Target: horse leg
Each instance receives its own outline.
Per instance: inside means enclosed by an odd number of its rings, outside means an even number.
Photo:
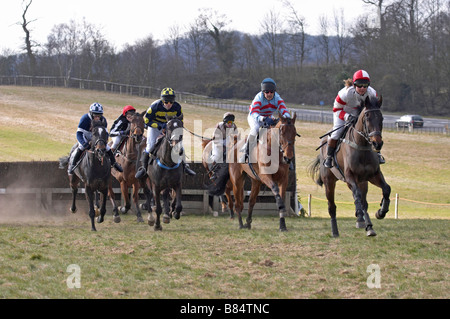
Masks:
[[[363,214],[365,222],[365,227],[367,237],[368,236],[376,236],[376,234],[374,230],[373,229],[373,225],[366,209],[364,209],[363,200],[363,196],[364,198],[363,192],[367,193],[367,188],[363,187],[362,191],[355,182],[352,183],[348,183],[348,184],[352,191],[355,202],[354,201],[357,214]],[[360,184],[363,185],[365,184]]]
[[[163,211],[164,209],[163,223],[169,224],[170,222],[171,216],[169,215],[170,209],[169,195],[170,189],[165,189],[163,192]]]
[[[335,194],[336,179],[324,178],[323,179],[325,187],[325,192],[328,203],[328,212],[330,216],[332,233],[332,236],[336,238],[339,237],[339,233],[338,228],[336,216]],[[326,173],[331,175],[331,172]]]
[[[367,211],[368,207],[367,198],[367,184],[366,182],[364,187],[364,183],[361,183],[360,186],[359,186],[362,192],[363,196],[362,200],[363,210],[355,210],[355,215],[357,219],[356,224],[356,228],[360,229],[365,228],[366,228],[366,222],[365,220],[363,211]]]
[[[251,229],[252,218],[252,214],[255,203],[260,190],[261,182],[256,181],[252,179],[251,191],[249,199],[248,208],[248,215],[244,227],[248,229]]]
[[[116,223],[120,223],[121,219],[118,210],[117,205],[115,199],[115,194],[112,187],[112,183],[111,182],[108,188],[108,193],[110,200],[111,203],[113,207],[113,221]]]
[[[78,191],[78,178],[76,175],[72,175],[69,177],[70,181],[70,185],[72,192],[72,204],[70,209],[71,213],[76,213],[77,211],[76,202],[76,198]]]
[[[139,206],[139,182],[135,182],[133,185],[133,200],[135,205],[136,211],[137,221],[140,223],[145,221],[143,220]]]
[[[128,186],[126,182],[124,181],[123,181],[120,183],[121,191],[125,205],[125,206],[120,207],[120,212],[123,214],[127,214],[131,206],[130,199],[128,191]]]
[[[391,187],[387,184],[382,173],[380,172],[379,174],[375,176],[371,179],[370,180],[371,183],[381,188],[383,196],[382,200],[380,204],[381,208],[379,209],[375,215],[377,219],[382,219],[387,215],[385,214],[389,211],[390,199]]]
[[[244,227],[242,219],[242,215],[244,198],[244,190],[243,192],[244,181],[243,176],[242,176],[237,179],[237,180],[233,181],[233,191],[235,199],[235,208],[239,223],[239,229],[243,229]]]
[[[155,212],[156,210],[156,220],[154,226],[154,230],[157,231],[161,231],[162,229],[160,218],[161,212],[162,214],[162,209],[160,199],[160,190],[155,188],[153,188],[154,199],[155,201],[156,207]]]
[[[85,192],[86,196],[89,206],[89,215],[91,222],[91,229],[92,231],[96,231],[95,224],[95,218],[94,197],[95,195],[91,188],[88,186],[85,187]]]
[[[153,197],[153,195],[150,189],[147,185],[146,183],[141,183],[141,187],[143,187],[144,194],[146,199],[146,208],[143,208],[143,206],[141,206],[142,209],[146,209],[148,213],[148,218],[147,218],[149,226],[154,226],[155,222],[155,219],[152,212],[151,204],[151,200]]]
[[[107,198],[108,190],[106,187],[101,193],[101,199],[102,201],[100,209],[100,216],[97,217],[97,221],[98,223],[102,223],[104,221],[104,217],[106,213],[106,202]]]
[[[234,207],[233,200],[231,194],[231,189],[227,187],[226,189],[226,193],[225,194],[228,202],[228,206],[230,211],[230,219],[234,219]]]
[[[180,215],[183,207],[182,206],[182,201],[181,203],[182,197],[182,193],[181,186],[178,186],[176,190],[176,196],[174,200],[174,203],[176,203],[175,208],[175,212],[174,216],[176,220],[180,219]]]

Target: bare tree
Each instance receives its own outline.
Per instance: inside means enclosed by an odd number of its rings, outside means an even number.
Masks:
[[[35,20],[27,21],[26,15],[30,6],[31,6],[32,2],[32,0],[28,0],[28,1],[23,0],[22,2],[23,8],[22,16],[22,20],[21,24],[22,28],[25,33],[25,49],[27,53],[27,56],[29,60],[29,70],[31,75],[35,75],[36,69],[36,58],[33,49],[34,46],[32,42],[30,33],[29,24],[35,21],[37,20]]]
[[[336,36],[335,49],[337,55],[337,59],[339,64],[343,64],[350,47],[351,39],[348,33],[343,10],[342,8],[339,15],[335,10],[334,15],[334,24]]]
[[[307,49],[305,45],[306,37],[305,29],[306,25],[305,18],[299,14],[292,4],[289,0],[284,0],[283,2],[284,6],[288,8],[289,12],[290,12],[288,21],[292,32],[292,38],[294,53],[295,60],[299,61],[300,67],[300,71],[303,67],[303,64],[305,60],[307,53]]]
[[[221,73],[228,77],[232,71],[234,52],[234,34],[225,30],[230,21],[226,16],[227,15],[220,14],[216,11],[212,11],[209,7],[205,9],[202,9],[199,18],[204,28],[214,41],[215,45],[216,53],[221,69]]]
[[[269,58],[271,62],[273,76],[276,77],[277,67],[277,62],[279,57],[282,53],[281,43],[280,36],[283,31],[283,21],[280,17],[279,14],[271,10],[265,16],[261,24],[261,28],[263,32],[261,39],[261,44]]]
[[[330,57],[331,53],[330,44],[329,29],[329,25],[328,18],[324,15],[323,15],[319,17],[319,21],[321,33],[319,37],[318,56],[318,57],[323,56],[326,65],[327,67],[330,63]]]

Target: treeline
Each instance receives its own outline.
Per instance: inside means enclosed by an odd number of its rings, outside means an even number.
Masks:
[[[325,105],[331,105],[344,80],[362,67],[371,75],[373,87],[384,97],[384,110],[425,115],[439,115],[450,116],[450,0],[361,0],[371,5],[372,11],[349,24],[345,19],[345,11],[336,12],[333,18],[320,17],[321,34],[317,36],[306,34],[305,20],[289,1],[284,2],[284,14],[269,11],[261,24],[261,35],[253,35],[228,29],[229,21],[227,17],[209,9],[203,9],[193,22],[182,30],[180,26],[173,26],[167,39],[162,44],[149,36],[117,51],[96,26],[84,20],[55,25],[44,44],[33,44],[31,31],[24,54],[9,54],[4,52],[0,56],[0,75],[37,75],[70,77],[156,87],[170,86],[178,90],[216,97],[251,100],[259,89],[259,84],[262,79],[270,76],[276,80],[281,94],[288,103],[319,105],[322,100]],[[28,25],[24,14],[24,26]]]

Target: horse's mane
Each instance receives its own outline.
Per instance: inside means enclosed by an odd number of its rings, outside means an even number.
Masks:
[[[106,128],[106,121],[103,119],[99,121],[92,121],[91,124],[91,130],[97,127],[101,127]]]

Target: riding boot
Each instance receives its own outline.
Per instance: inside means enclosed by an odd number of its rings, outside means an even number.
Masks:
[[[254,145],[252,144],[254,144],[256,137],[257,136],[249,135],[245,144],[240,151],[244,151],[244,154],[240,157],[239,162],[240,163],[248,163],[249,161],[249,154],[250,144],[251,142],[253,147]]]
[[[191,169],[190,168],[188,164],[183,161],[182,162],[184,169],[185,173],[188,175],[193,176],[197,174]]]
[[[74,173],[75,167],[75,166],[78,162],[80,158],[82,153],[84,151],[77,147],[74,151],[75,153],[72,158],[72,160],[69,164],[68,170],[68,174],[71,175]]]
[[[135,175],[136,180],[137,179],[140,179],[146,176],[147,175],[147,171],[146,170],[148,166],[149,162],[149,152],[148,154],[145,150],[142,155],[141,164],[141,166]]]
[[[107,151],[107,153],[110,159],[111,165],[114,168],[119,172],[123,172],[123,169],[120,164],[116,162],[115,157],[112,150],[111,149]]]
[[[328,140],[327,153],[327,157],[324,162],[324,167],[329,168],[333,167],[333,159],[336,148],[337,140],[331,139]]]
[[[295,169],[295,167],[293,161],[290,161],[289,165],[289,169],[290,171],[294,171]]]
[[[385,159],[384,159],[383,155],[380,154],[382,153],[378,152],[377,153],[379,160],[379,164],[383,164],[385,163]]]
[[[217,170],[219,166],[216,162],[214,162],[211,164],[210,173],[210,180],[213,181],[217,178],[216,173]]]

